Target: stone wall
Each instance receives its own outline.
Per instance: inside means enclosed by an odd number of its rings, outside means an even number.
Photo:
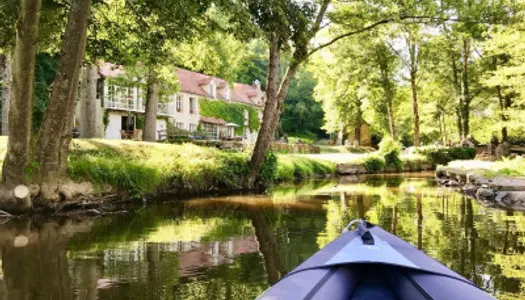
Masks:
[[[312,145],[308,144],[293,144],[274,142],[273,144],[272,142],[271,150],[275,152],[282,153],[308,154],[319,154],[321,149],[317,146]]]

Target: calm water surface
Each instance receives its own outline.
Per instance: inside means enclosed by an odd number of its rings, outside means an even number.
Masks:
[[[352,219],[365,218],[400,236],[501,299],[525,299],[525,215],[521,212],[510,212],[482,207],[475,202],[449,190],[436,187],[432,179],[411,174],[406,178],[397,177],[350,179],[338,181],[316,181],[297,186],[289,185],[276,188],[267,196],[242,196],[207,198],[146,207],[134,213],[84,221],[37,221],[11,222],[0,226],[0,299],[236,299],[253,299],[282,276],[339,235],[343,227]]]

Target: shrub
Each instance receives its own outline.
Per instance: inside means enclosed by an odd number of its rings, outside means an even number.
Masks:
[[[266,152],[266,156],[261,169],[258,180],[259,184],[263,185],[264,186],[269,184],[274,181],[274,180],[276,176],[278,165],[277,156],[271,151]]]
[[[365,158],[365,159],[363,163],[364,166],[368,171],[373,172],[377,172],[382,171],[385,167],[385,162],[384,158],[374,155],[370,155]]]
[[[474,148],[454,147],[427,147],[425,148],[420,148],[416,149],[416,153],[425,156],[432,166],[435,167],[438,165],[445,165],[452,161],[457,160],[469,160],[474,159],[476,155],[476,151]]]
[[[397,171],[402,170],[403,166],[403,162],[401,161],[400,156],[402,146],[400,143],[389,137],[385,137],[379,145],[379,154],[383,156],[385,161],[385,168],[392,168]]]

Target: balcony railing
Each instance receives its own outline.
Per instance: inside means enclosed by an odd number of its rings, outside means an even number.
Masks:
[[[143,94],[140,90],[136,89],[126,88],[112,85],[107,87],[107,91],[111,91],[111,93],[106,94],[104,98],[104,107],[107,109],[127,111],[145,113],[145,99],[142,98]],[[157,114],[167,116],[174,116],[176,112],[176,106],[175,101],[165,103],[158,103],[158,109]]]
[[[108,99],[109,100],[105,101],[104,100],[105,108],[109,109],[120,110],[128,111],[141,112],[145,112],[145,108],[144,104],[140,103],[137,101],[130,100],[126,101],[111,101]]]

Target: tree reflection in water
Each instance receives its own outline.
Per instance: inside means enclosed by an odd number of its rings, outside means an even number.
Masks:
[[[125,215],[120,215],[89,221],[17,221],[0,226],[0,246],[2,265],[0,276],[0,299],[187,299],[252,299],[322,247],[339,236],[344,226],[353,219],[364,218],[396,234],[502,299],[519,299],[525,297],[525,272],[521,269],[525,264],[525,215],[521,212],[506,212],[480,206],[477,202],[446,189],[436,187],[431,179],[423,178],[376,177],[337,182],[331,181],[316,181],[300,185],[285,185],[277,188],[267,196],[239,196],[208,198],[147,207]]]

